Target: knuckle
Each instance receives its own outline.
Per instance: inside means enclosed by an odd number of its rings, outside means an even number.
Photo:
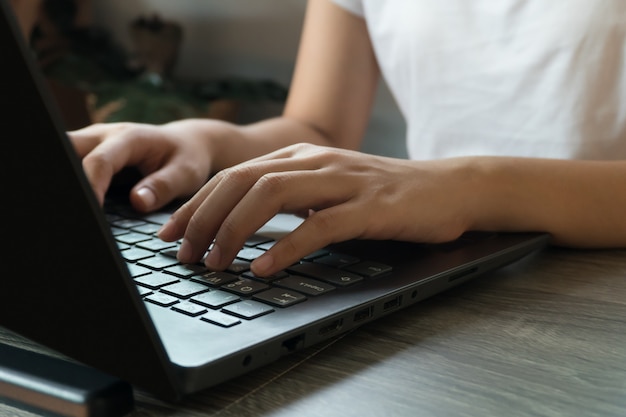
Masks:
[[[306,221],[310,223],[316,230],[319,234],[326,236],[332,236],[333,231],[336,229],[336,221],[335,217],[332,212],[325,210],[321,210],[323,211],[318,211],[309,216]]]
[[[228,239],[233,236],[236,236],[238,231],[241,229],[228,215],[223,221],[220,227],[220,231],[219,233],[221,238],[225,238]]]
[[[237,183],[245,183],[251,181],[254,177],[255,174],[253,168],[245,164],[229,168],[225,170],[221,171],[221,179]]]
[[[205,226],[205,222],[202,216],[201,216],[196,213],[194,213],[189,219],[186,230],[186,234],[187,238],[193,241],[200,240],[199,237],[204,235]]]
[[[311,148],[312,146],[311,144],[304,142],[299,142],[301,143],[297,143],[287,146],[286,149],[296,153],[298,152],[307,150]]]
[[[87,155],[83,158],[82,163],[83,167],[90,172],[94,173],[99,174],[105,173],[111,170],[111,164],[105,154],[96,152],[92,152]]]
[[[208,174],[206,173],[199,167],[190,162],[180,164],[176,168],[179,176],[184,179],[185,183],[189,185],[195,184],[198,188],[207,181]],[[169,178],[163,178],[163,182],[165,186],[170,187],[171,182]],[[174,190],[170,190],[173,192]]]
[[[260,177],[255,186],[260,193],[265,194],[274,195],[281,194],[287,187],[286,183],[287,179],[286,175],[279,173],[269,173]]]
[[[191,206],[191,202],[188,201],[183,204],[172,214],[171,219],[177,222],[186,222],[188,218],[190,222],[193,215],[193,210]]]
[[[212,179],[211,177],[210,182],[214,183],[218,183],[224,180],[227,176],[226,170],[227,171],[230,169],[223,169],[213,174]]]
[[[248,236],[243,233],[243,228],[241,227],[241,223],[238,223],[229,216],[223,220],[216,234],[215,241],[220,242],[223,252],[228,253],[233,252],[233,256],[244,244],[245,240]]]
[[[304,255],[300,253],[301,249],[297,244],[292,234],[288,234],[281,239],[274,248],[272,248],[274,252],[279,251],[282,258],[290,260],[295,260],[299,259]]]

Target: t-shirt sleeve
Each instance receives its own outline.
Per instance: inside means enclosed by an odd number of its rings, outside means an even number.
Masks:
[[[363,9],[362,0],[333,0],[334,3],[345,9],[350,12],[359,16],[363,16]]]

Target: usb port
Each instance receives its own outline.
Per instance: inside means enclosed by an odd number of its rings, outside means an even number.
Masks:
[[[337,331],[342,327],[343,322],[342,318],[337,320],[333,321],[326,325],[322,326],[319,330],[319,334],[322,335]]]
[[[359,311],[355,313],[353,320],[355,322],[359,322],[371,317],[373,313],[373,307],[369,307],[367,308]]]
[[[402,296],[398,296],[386,301],[383,305],[383,311],[386,311],[399,307],[401,303]]]

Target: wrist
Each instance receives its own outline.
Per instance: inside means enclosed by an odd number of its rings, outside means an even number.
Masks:
[[[471,188],[474,192],[470,199],[468,218],[468,228],[475,230],[498,231],[521,231],[542,230],[542,224],[545,220],[537,209],[537,201],[545,201],[540,194],[541,188],[534,185],[542,182],[543,175],[535,169],[528,169],[531,159],[511,157],[470,157],[465,159],[467,175],[471,182]]]

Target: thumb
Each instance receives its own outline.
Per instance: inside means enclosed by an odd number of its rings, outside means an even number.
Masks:
[[[130,202],[133,207],[140,212],[148,212],[156,210],[166,204],[168,202],[160,203],[166,199],[162,197],[158,198],[158,191],[151,187],[149,182],[147,183],[143,182],[142,184],[139,184],[132,189],[130,195]]]
[[[141,212],[148,212],[156,210],[164,206],[177,198],[192,195],[205,183],[208,174],[203,179],[201,175],[194,175],[190,176],[185,170],[177,169],[171,164],[145,177],[136,184],[132,189],[129,196],[132,206],[137,210]]]

